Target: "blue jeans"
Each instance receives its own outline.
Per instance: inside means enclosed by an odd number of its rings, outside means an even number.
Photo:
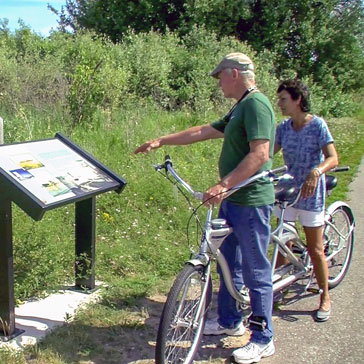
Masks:
[[[219,217],[226,219],[227,223],[233,227],[233,233],[227,237],[220,248],[229,266],[235,286],[239,291],[244,283],[249,288],[252,316],[261,318],[267,324],[263,330],[250,325],[250,328],[252,332],[251,341],[258,343],[267,343],[271,340],[273,335],[272,320],[272,311],[273,299],[271,269],[271,265],[266,255],[270,237],[270,217],[272,210],[272,206],[270,205],[259,207],[250,207],[242,206],[223,201],[220,207]],[[242,312],[237,310],[236,303],[229,293],[223,280],[220,268],[218,266],[218,272],[220,276],[220,287],[218,295],[218,323],[224,327],[232,328],[237,326],[242,321]]]

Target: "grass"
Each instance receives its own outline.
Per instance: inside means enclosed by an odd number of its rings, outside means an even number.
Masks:
[[[189,255],[189,248],[186,242],[186,223],[190,214],[183,199],[166,180],[155,173],[152,164],[162,162],[165,154],[170,154],[177,169],[183,177],[199,190],[204,190],[216,181],[217,171],[216,167],[221,141],[210,141],[189,146],[163,148],[144,156],[133,156],[132,151],[142,142],[156,136],[215,119],[217,115],[212,113],[201,117],[187,113],[164,113],[151,109],[134,111],[120,111],[109,117],[103,116],[90,127],[79,126],[71,130],[66,123],[53,120],[49,115],[38,115],[24,112],[13,119],[7,118],[5,137],[6,143],[54,137],[56,131],[61,131],[127,181],[127,186],[120,195],[112,192],[96,197],[96,278],[106,283],[108,288],[102,289],[102,300],[97,304],[92,304],[79,311],[74,320],[50,333],[41,343],[17,353],[0,348],[0,362],[10,364],[82,364],[96,364],[130,363],[136,350],[143,363],[149,363],[154,344],[147,342],[155,340],[155,329],[162,306],[158,300],[152,299],[167,292],[171,281]],[[73,283],[74,239],[74,207],[70,205],[46,213],[41,221],[35,222],[17,207],[13,208],[15,295],[18,303],[32,296],[38,296],[55,289],[65,283]],[[335,139],[341,165],[350,165],[351,171],[338,174],[339,184],[328,200],[344,199],[350,182],[354,176],[361,159],[364,145],[364,114],[351,118],[329,119],[328,124]],[[192,235],[192,240],[199,237]]]

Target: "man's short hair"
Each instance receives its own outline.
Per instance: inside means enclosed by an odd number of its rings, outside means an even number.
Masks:
[[[280,83],[277,90],[277,94],[284,90],[289,93],[292,99],[294,100],[298,100],[299,96],[300,98],[301,96],[300,107],[303,112],[309,112],[310,110],[310,95],[308,86],[298,79],[288,79],[290,80],[285,80]]]
[[[250,58],[246,55],[242,53],[236,52],[238,53],[231,53],[225,56],[212,72],[210,72],[210,76],[217,78],[219,73],[226,68],[235,69],[239,70],[241,74],[251,74],[254,78],[254,67],[253,63]]]

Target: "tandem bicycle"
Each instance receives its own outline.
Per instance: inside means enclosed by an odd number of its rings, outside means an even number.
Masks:
[[[160,320],[156,343],[155,358],[156,364],[191,364],[200,344],[207,314],[212,298],[211,264],[215,259],[220,266],[223,278],[230,294],[236,301],[238,306],[243,310],[250,304],[248,289],[236,290],[227,263],[219,248],[232,229],[224,219],[213,218],[213,206],[209,206],[207,210],[200,241],[198,251],[194,253],[177,276],[168,294]],[[273,246],[271,259],[273,287],[273,293],[280,291],[301,279],[309,279],[304,289],[309,290],[314,277],[312,264],[304,240],[294,225],[283,220],[285,208],[293,204],[292,197],[297,191],[292,187],[276,189],[276,202],[281,211],[276,226],[271,233],[271,242]],[[328,282],[329,288],[334,288],[342,281],[349,268],[353,250],[355,225],[352,211],[348,204],[342,201],[335,201],[326,208],[323,235],[324,250],[329,269],[329,277]],[[195,200],[202,201],[203,193],[193,190],[191,186],[178,175],[168,155],[163,164],[153,166],[155,170],[161,173],[182,191],[186,191],[190,195],[183,194],[189,202],[189,195]],[[286,171],[286,166],[275,169],[261,172],[243,181],[231,189],[230,194],[263,177],[268,178],[274,182],[292,178]],[[326,174],[326,190],[328,194],[337,184],[336,176]],[[288,259],[289,263],[274,269],[279,252]],[[348,170],[348,167],[337,167],[329,172],[339,172]],[[192,213],[198,220],[195,208]]]

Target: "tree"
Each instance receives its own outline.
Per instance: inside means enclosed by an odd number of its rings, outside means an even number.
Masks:
[[[363,71],[364,63],[363,59],[364,53],[363,41],[364,31],[364,22],[363,3],[359,0],[323,0],[319,1],[305,0],[255,0],[252,15],[249,21],[251,26],[248,31],[240,34],[240,39],[244,38],[259,52],[265,49],[273,51],[276,55],[277,75],[282,75],[286,69],[294,69],[299,77],[313,76],[314,81],[327,83],[329,75],[334,78],[334,82],[342,85],[344,89],[349,88],[359,89],[363,88],[363,84],[355,74]]]
[[[364,64],[364,3],[360,0],[183,0],[68,0],[59,15],[60,30],[69,28],[73,30],[89,29],[106,35],[115,42],[120,41],[129,29],[138,32],[148,32],[153,29],[163,33],[168,30],[175,31],[181,36],[188,34],[196,26],[201,26],[217,35],[217,37],[231,36],[247,42],[259,53],[267,49],[276,55],[276,74],[279,78],[289,70],[294,70],[299,77],[313,76],[314,81],[323,83],[324,86],[340,84],[343,89],[363,89],[363,83],[356,75],[363,72]]]
[[[177,0],[173,1],[165,0],[107,0],[103,1],[95,0],[66,0],[66,5],[62,8],[60,12],[50,6],[50,9],[55,13],[60,16],[59,23],[61,30],[71,29],[72,30],[89,29],[106,35],[114,42],[120,41],[127,31],[131,29],[137,33],[142,32],[148,32],[153,29],[164,32],[168,29],[173,31],[179,29],[184,20],[185,9],[183,0]]]

